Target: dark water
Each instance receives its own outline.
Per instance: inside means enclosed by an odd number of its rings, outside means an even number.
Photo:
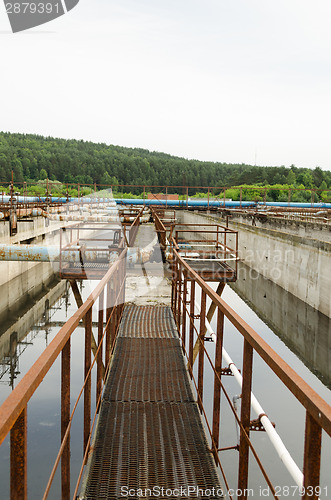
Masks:
[[[271,346],[288,364],[331,405],[330,379],[330,320],[321,315],[260,276],[250,274],[231,288],[227,285],[222,296]],[[58,332],[61,326],[77,309],[72,293],[64,281],[57,284],[38,301],[33,303],[24,315],[13,322],[0,336],[0,404],[3,401]],[[57,360],[28,405],[28,477],[29,499],[41,499],[60,444],[60,364]],[[276,428],[300,468],[303,462],[305,412],[297,401],[259,357],[255,354],[254,361],[253,392],[272,421],[276,422]],[[280,497],[300,498],[291,487],[294,483],[277,456],[266,434],[256,432],[251,435],[254,444],[273,483],[280,487]],[[84,338],[82,328],[78,328],[72,337],[72,363],[71,384],[73,405],[83,381]],[[80,403],[74,422],[71,438],[72,465],[71,470],[74,485],[82,460],[82,442],[83,430],[82,407]],[[234,419],[222,397],[221,447],[237,445],[237,431]],[[225,326],[225,347],[235,363],[241,369],[242,349],[242,337],[227,320]],[[9,444],[7,438],[0,449],[0,500],[7,500],[9,496]],[[323,435],[323,444],[321,484],[331,494],[330,466],[331,460],[330,437]],[[267,491],[261,491],[265,483],[253,459],[250,460],[250,497],[268,497]],[[222,463],[232,488],[236,489],[237,451],[224,451],[221,455]],[[212,408],[213,376],[206,362],[205,373],[205,404],[207,412],[211,416]],[[240,394],[240,389],[233,377],[223,377],[224,382],[231,397]],[[56,499],[60,498],[58,474],[49,498]],[[85,282],[81,294],[86,298],[97,282]],[[213,359],[214,353],[214,344],[205,343]],[[327,498],[326,491],[322,490],[321,498]],[[92,384],[94,398],[95,379]]]
[[[78,309],[68,284],[64,281],[57,284],[40,300],[32,303],[29,312],[16,320],[6,332],[2,332],[0,339],[0,351],[2,355],[0,366],[0,405],[53,339],[63,323]],[[60,359],[57,359],[28,404],[28,498],[41,499],[60,446],[60,426],[61,418],[60,389],[61,385],[60,372]],[[78,327],[72,336],[71,379],[71,406],[72,408],[83,383],[84,366],[84,328]],[[78,406],[71,433],[71,468],[72,482],[76,481],[82,461],[83,451],[83,423],[82,402]],[[0,500],[9,500],[9,438],[7,437],[0,449]],[[61,497],[59,485],[59,474],[57,474],[49,498],[56,499]],[[90,292],[90,282],[85,282],[81,293],[85,299]],[[95,397],[95,379],[93,375],[92,382],[92,403]],[[91,285],[93,290],[96,283]],[[93,315],[93,322],[97,319]],[[34,326],[30,325],[34,320]]]
[[[331,320],[322,315],[264,278],[248,272],[242,281],[225,288],[222,297],[321,397],[331,404],[331,392],[329,388],[331,375],[330,370]],[[259,356],[254,354],[253,392],[272,422],[276,422],[276,429],[298,466],[302,468],[303,463],[305,411],[287,388],[283,385]],[[251,438],[274,485],[279,487],[280,497],[300,498],[295,488],[295,484],[272,446],[266,433],[252,432]],[[238,368],[242,368],[242,337],[226,319],[225,326],[224,346]],[[323,433],[322,444],[321,499],[331,495],[330,465],[331,461],[331,440],[327,434]],[[234,419],[223,396],[222,403],[221,440],[220,447],[237,445],[237,431]],[[267,486],[252,455],[250,461],[250,496],[260,497],[269,495],[267,491],[261,489]],[[236,490],[237,472],[237,451],[223,451],[221,455],[222,463],[231,486]],[[206,366],[206,388],[205,401],[210,418],[212,414],[213,377],[211,370]],[[241,393],[239,386],[233,377],[222,377],[231,398]],[[213,360],[214,358],[214,344],[205,343]],[[216,324],[213,320],[212,325],[215,331]],[[253,413],[252,418],[258,417]]]

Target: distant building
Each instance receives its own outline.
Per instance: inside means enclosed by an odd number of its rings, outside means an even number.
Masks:
[[[146,199],[151,200],[155,199],[158,200],[177,200],[179,199],[179,195],[177,194],[168,194],[168,195],[160,193],[156,194],[148,193],[148,198]]]

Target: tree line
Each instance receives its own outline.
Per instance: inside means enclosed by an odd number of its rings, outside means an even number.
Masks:
[[[252,188],[268,187],[268,198],[272,185],[277,193],[273,198],[279,199],[279,192],[283,198],[287,197],[280,189],[318,189],[325,192],[324,197],[330,195],[331,183],[331,171],[325,171],[318,167],[311,169],[292,166],[255,166],[247,164],[233,164],[186,159],[163,153],[137,148],[131,148],[79,140],[68,140],[31,134],[24,134],[0,132],[0,184],[8,183],[11,178],[11,172],[14,171],[14,183],[19,184],[26,182],[32,184],[48,179],[62,184],[101,185],[118,185],[175,186],[210,186],[215,187],[246,186],[247,196],[251,197]],[[141,194],[142,188],[130,188],[131,193],[135,195]],[[232,191],[232,199],[238,198],[239,191]],[[256,190],[255,197],[261,197],[261,190]],[[179,188],[167,191],[182,193]],[[296,196],[300,202],[300,190]]]

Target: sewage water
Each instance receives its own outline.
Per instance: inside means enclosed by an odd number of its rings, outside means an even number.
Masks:
[[[330,382],[331,378],[331,320],[257,273],[243,265],[239,271],[240,279],[233,285],[225,287],[222,297],[324,400],[331,404]],[[254,353],[253,370],[253,392],[269,417],[276,425],[276,429],[298,466],[302,469],[303,461],[305,418],[305,411],[288,389],[279,381],[272,371],[258,355]],[[265,432],[251,432],[251,439],[272,482],[276,487],[280,497],[301,498],[293,480],[281,462]],[[242,366],[243,338],[226,318],[224,330],[224,347],[240,370]],[[220,447],[235,446],[238,442],[238,431],[232,414],[222,395],[221,440]],[[320,498],[327,498],[331,493],[330,465],[331,461],[331,438],[323,431],[322,442],[321,490]],[[250,460],[249,497],[272,497],[252,454]],[[236,491],[237,465],[237,451],[221,451],[221,460],[231,487]],[[211,370],[206,366],[206,384],[205,401],[209,418],[212,416],[213,378]],[[232,398],[240,394],[241,390],[233,377],[223,377],[222,381]],[[213,342],[205,344],[213,360],[215,350]],[[216,332],[216,320],[211,325]],[[238,400],[238,411],[240,414],[240,400]],[[252,418],[258,417],[252,411]],[[211,286],[216,289],[215,282]]]
[[[330,364],[331,322],[272,283],[248,269],[240,272],[241,280],[234,285],[226,287],[222,296],[293,369],[331,405],[330,377]],[[30,305],[25,313],[14,321],[0,336],[0,400],[1,404],[60,329],[62,324],[77,310],[74,298],[68,285],[63,281],[54,285],[40,300]],[[60,364],[57,360],[28,405],[28,498],[41,499],[60,444]],[[254,355],[253,392],[272,421],[276,422],[276,428],[300,468],[303,462],[305,412],[301,406],[259,357]],[[274,485],[278,487],[279,497],[300,498],[293,481],[279,459],[266,434],[262,432],[251,433],[252,440]],[[72,336],[71,400],[73,404],[83,383],[84,330],[80,326]],[[82,443],[83,429],[82,404],[80,404],[73,425],[71,436],[71,467],[72,485],[76,482],[83,455]],[[327,498],[331,493],[330,465],[331,461],[331,440],[324,432],[322,445],[321,498]],[[224,346],[239,369],[242,362],[242,337],[226,319],[225,326]],[[234,419],[222,397],[221,447],[237,445],[237,430]],[[259,498],[272,497],[254,460],[250,457],[249,497]],[[9,438],[0,447],[0,500],[9,500]],[[221,452],[221,460],[231,488],[236,489],[237,465],[237,450]],[[213,374],[205,362],[205,403],[207,414],[212,415]],[[224,377],[223,381],[231,397],[240,394],[240,389],[233,377]],[[49,498],[60,499],[60,479],[57,473]],[[81,293],[85,299],[97,283],[85,281],[81,285]],[[214,357],[214,344],[206,343],[210,356]],[[92,382],[92,401],[95,396],[95,378]],[[215,330],[217,325],[212,320],[212,325]]]

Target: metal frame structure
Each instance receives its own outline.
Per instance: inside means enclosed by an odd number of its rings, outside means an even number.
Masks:
[[[261,412],[257,422],[251,420],[251,412],[253,365],[253,357],[256,352],[306,410],[305,445],[303,471],[303,499],[318,498],[322,429],[331,437],[331,407],[311,389],[281,357],[234,311],[223,300],[192,267],[181,254],[172,226],[167,228],[155,210],[153,215],[162,247],[166,250],[170,243],[169,253],[172,275],[172,309],[184,352],[187,356],[189,372],[197,391],[197,398],[200,409],[204,415],[211,438],[211,451],[222,472],[226,488],[228,485],[219,455],[224,449],[219,448],[221,397],[223,393],[240,428],[238,472],[238,490],[243,492],[241,499],[246,498],[249,473],[248,467],[250,453],[254,456],[274,497],[278,498],[275,490],[250,439],[250,431],[263,428],[265,414]],[[75,294],[79,309],[66,323],[0,408],[0,445],[10,432],[11,439],[11,500],[25,500],[27,496],[27,406],[32,396],[56,360],[61,356],[61,446],[43,498],[46,499],[61,459],[62,500],[70,500],[70,431],[73,415],[77,407],[78,399],[70,414],[70,338],[82,320],[85,329],[84,384],[79,395],[84,397],[84,429],[83,433],[84,457],[74,496],[75,497],[90,447],[91,435],[100,403],[104,378],[107,374],[125,301],[125,287],[127,251],[123,244],[133,245],[138,229],[140,211],[130,227],[129,239],[122,237],[118,261],[113,263],[88,299],[84,302]],[[223,337],[225,317],[243,337],[243,349],[241,413],[239,418],[222,381],[223,376],[229,375],[232,363],[227,366],[222,366]],[[209,424],[204,406],[204,374],[206,361],[210,362],[214,375],[213,419]],[[216,312],[217,320],[215,358],[213,361],[205,347],[205,337],[211,310]],[[96,370],[96,408],[91,426],[91,377],[94,366]],[[98,337],[94,339],[92,325],[92,309],[97,307],[98,319],[97,329]],[[193,375],[195,337],[198,342],[198,355],[197,380]],[[196,309],[196,299],[199,290],[201,296],[198,315]],[[211,304],[207,313],[207,299]],[[91,350],[95,356],[91,360]],[[225,283],[220,283],[221,290]],[[75,281],[72,286],[75,292]]]
[[[227,227],[216,224],[203,224],[203,229],[193,230],[198,226],[195,224],[176,224],[174,231],[174,242],[175,248],[184,260],[189,261],[193,269],[203,278],[208,281],[227,282],[233,282],[237,280],[238,262],[238,232]],[[228,244],[230,237],[234,240],[233,242],[234,248],[229,247]],[[190,257],[191,249],[197,255]],[[180,243],[184,244],[181,249]],[[187,244],[189,250],[185,249]],[[197,238],[192,237],[193,233]]]
[[[132,247],[134,244],[142,215],[144,211],[144,208],[134,211],[135,217],[131,225],[127,223],[119,224],[113,223],[109,224],[100,222],[87,225],[82,223],[71,225],[60,229],[60,277],[64,279],[101,279],[105,274],[111,265],[110,258],[110,254],[115,254],[120,255],[126,247]],[[77,249],[77,244],[79,248],[80,262],[78,265],[71,263],[65,262],[65,253],[73,249]],[[99,231],[109,231],[116,232],[119,237],[105,238],[98,238]],[[95,256],[94,262],[85,263],[84,254],[85,251],[94,252]],[[65,233],[69,243],[63,244]]]
[[[89,297],[66,323],[0,408],[0,444],[10,431],[10,446],[11,450],[10,467],[11,500],[27,499],[27,406],[34,393],[58,357],[61,357],[61,446],[44,495],[46,499],[58,466],[61,459],[61,478],[62,500],[68,500],[70,496],[70,430],[73,417],[82,394],[84,399],[84,429],[83,433],[84,457],[82,468],[86,462],[90,444],[93,427],[100,402],[103,381],[107,375],[110,357],[115,341],[125,301],[126,250],[125,248],[120,256],[118,261],[114,263]],[[84,383],[73,409],[70,414],[70,384],[71,336],[79,325],[82,320],[85,328],[85,356],[83,361],[84,377]],[[92,310],[98,306],[98,329],[97,352],[91,361],[92,337]],[[91,427],[91,375],[94,365],[97,371],[96,384],[96,407],[94,419]],[[103,348],[105,344],[105,357],[103,362]],[[106,315],[104,315],[104,305],[106,299]]]
[[[253,454],[274,498],[278,498],[275,489],[268,476],[249,437],[250,431],[260,423],[265,414],[259,414],[259,422],[251,422],[251,397],[253,357],[254,352],[258,354],[282,382],[292,393],[306,410],[306,419],[303,473],[302,496],[305,500],[311,498],[318,499],[321,452],[321,440],[322,428],[331,437],[331,407],[246,323],[220,297],[184,260],[176,249],[176,243],[173,238],[171,243],[172,265],[172,308],[182,342],[183,351],[187,357],[189,371],[197,391],[198,403],[204,415],[211,438],[211,449],[220,468],[226,485],[227,483],[219,453],[224,450],[219,448],[220,410],[221,393],[223,393],[240,428],[240,434],[238,476],[238,491],[242,492],[240,498],[246,499],[249,472],[248,467],[250,451]],[[239,418],[232,402],[222,382],[222,375],[228,375],[230,366],[222,367],[223,334],[225,317],[229,320],[242,336],[244,341],[242,375],[241,414]],[[206,328],[206,310],[207,298],[209,298],[217,311],[217,323],[215,361],[211,359],[204,345]],[[214,373],[213,421],[209,423],[203,404],[204,365],[207,358]],[[198,372],[197,381],[193,376],[194,352],[194,338],[195,334],[199,343]],[[196,287],[201,291],[200,310],[198,317],[195,313]],[[197,318],[200,326],[194,325]]]

